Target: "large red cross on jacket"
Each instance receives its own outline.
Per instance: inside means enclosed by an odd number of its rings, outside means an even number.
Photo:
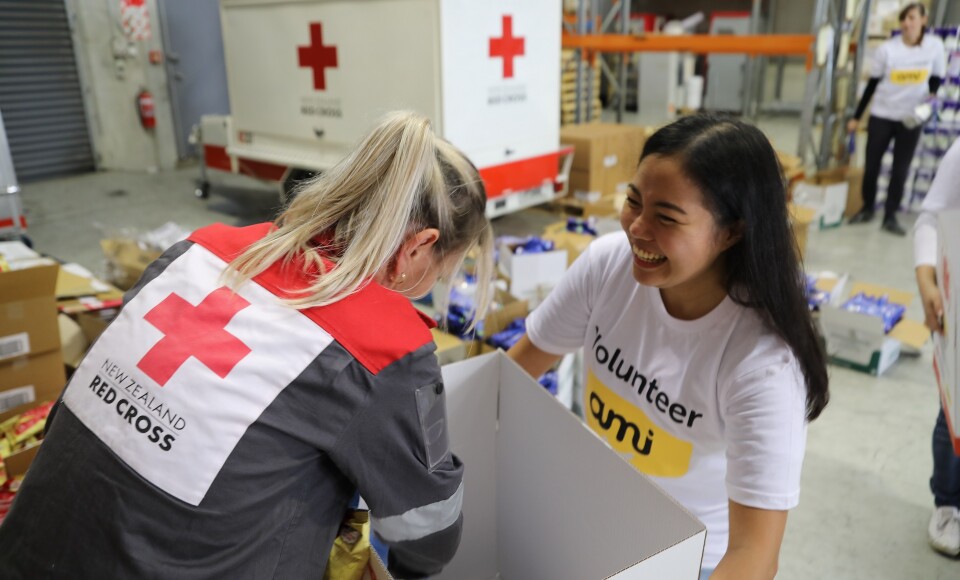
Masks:
[[[230,320],[251,303],[225,287],[221,287],[206,296],[198,305],[194,306],[175,293],[171,294],[146,314],[144,319],[166,335],[149,350],[137,364],[138,368],[162,387],[191,356],[198,360],[221,378],[225,377],[251,350],[245,343],[224,329]]]

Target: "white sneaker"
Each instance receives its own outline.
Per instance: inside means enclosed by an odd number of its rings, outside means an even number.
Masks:
[[[955,506],[941,506],[934,511],[930,521],[928,531],[930,544],[937,551],[950,556],[960,556],[960,514]]]

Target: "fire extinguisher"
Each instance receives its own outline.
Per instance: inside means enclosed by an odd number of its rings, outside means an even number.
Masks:
[[[151,130],[156,127],[156,122],[154,102],[152,94],[146,89],[141,89],[136,98],[137,108],[141,123],[144,129]]]

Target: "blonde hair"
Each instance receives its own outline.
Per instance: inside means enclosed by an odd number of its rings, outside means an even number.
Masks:
[[[486,193],[476,167],[455,147],[434,135],[428,119],[412,112],[395,112],[384,117],[339,164],[303,185],[289,205],[275,221],[276,228],[231,262],[224,276],[233,288],[261,273],[278,262],[288,267],[295,259],[302,259],[304,269],[317,272],[307,287],[287,302],[298,309],[332,304],[362,289],[373,280],[374,275],[392,262],[405,239],[426,228],[436,228],[440,235],[433,247],[435,263],[443,265],[448,257],[460,254],[455,266],[459,269],[466,251],[477,247],[477,280],[491,280],[493,272],[493,235],[485,215]],[[475,321],[484,316],[490,301],[489,284],[480,283],[478,288]],[[328,270],[324,265],[324,258],[336,264]]]

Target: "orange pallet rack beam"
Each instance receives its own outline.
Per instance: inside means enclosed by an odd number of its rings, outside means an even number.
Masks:
[[[566,49],[581,49],[588,53],[588,58],[592,59],[594,53],[672,52],[745,54],[753,56],[790,55],[800,55],[807,56],[809,68],[815,36],[807,34],[720,35],[648,35],[640,36],[616,34],[597,34],[577,35],[564,33],[562,37],[562,46]]]

